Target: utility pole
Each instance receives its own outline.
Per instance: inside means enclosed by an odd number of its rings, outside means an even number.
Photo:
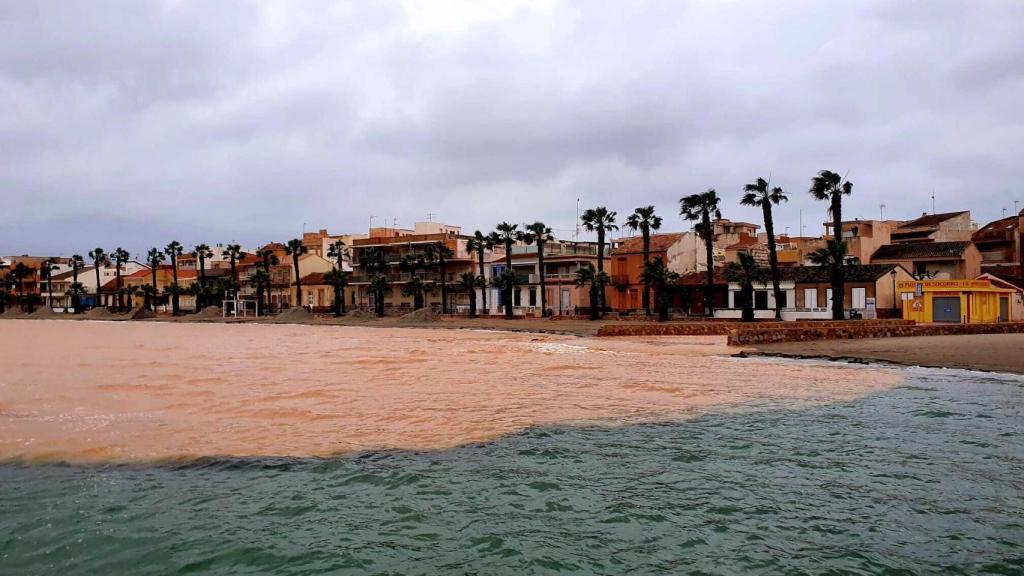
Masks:
[[[579,238],[580,230],[580,214],[579,212],[580,200],[578,197],[576,200],[576,217],[575,224],[574,241],[578,242]]]
[[[933,215],[937,214],[936,213],[936,207],[935,194],[933,189],[931,197],[932,201]]]

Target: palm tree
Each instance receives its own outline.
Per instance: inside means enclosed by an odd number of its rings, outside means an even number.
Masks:
[[[538,221],[531,224],[526,227],[529,237],[537,246],[541,303],[542,317],[548,317],[548,311],[546,297],[546,274],[544,256],[544,251],[546,243],[554,240],[552,229],[542,222]]]
[[[385,275],[381,273],[375,273],[369,282],[369,287],[375,295],[375,299],[374,303],[375,311],[379,317],[384,317],[384,294],[390,287],[390,283]]]
[[[669,289],[679,278],[679,274],[669,269],[660,256],[651,261],[645,262],[641,277],[646,289],[653,286],[655,293],[655,300],[658,312],[658,321],[667,321],[669,317],[670,294]]]
[[[84,259],[81,255],[75,254],[70,258],[68,262],[72,269],[72,286],[78,283],[78,277],[79,271],[83,268],[85,263]],[[73,295],[68,294],[71,298],[71,307],[76,313],[80,307],[80,300],[81,294],[77,293]]]
[[[433,259],[436,260],[440,275],[440,291],[442,303],[442,314],[449,314],[447,290],[447,261],[455,256],[453,252],[447,245],[440,241],[432,246]]]
[[[740,283],[741,290],[742,321],[752,323],[755,319],[754,312],[753,283],[761,280],[761,275],[754,256],[748,252],[739,252],[738,257],[738,262],[731,262],[726,265],[724,271],[726,277],[729,281]]]
[[[336,268],[344,271],[344,263],[350,256],[349,248],[343,240],[338,239],[328,246],[327,257],[336,259]]]
[[[686,221],[698,222],[694,227],[698,235],[704,240],[706,252],[706,286],[704,296],[704,311],[706,316],[713,316],[713,303],[712,294],[714,282],[714,268],[713,253],[714,231],[712,217],[721,220],[720,199],[714,189],[709,189],[705,192],[691,195],[680,199],[680,214]]]
[[[434,287],[433,283],[426,281],[421,276],[412,276],[409,281],[405,282],[402,287],[402,295],[414,298],[414,309],[420,309],[424,307],[424,294],[433,292]]]
[[[577,286],[589,286],[590,310],[590,319],[595,320],[599,319],[598,303],[599,293],[599,286],[603,284],[607,279],[607,275],[602,271],[596,270],[592,264],[588,262],[576,271],[575,277],[575,282]]]
[[[172,241],[165,247],[164,251],[170,258],[172,269],[172,285],[175,289],[169,290],[165,289],[165,293],[170,294],[172,305],[172,315],[177,316],[180,310],[179,301],[179,296],[181,292],[178,282],[178,277],[177,258],[183,254],[183,246],[177,241]]]
[[[846,244],[842,237],[842,196],[851,194],[853,184],[838,174],[827,170],[822,170],[813,178],[809,192],[816,200],[829,202],[829,212],[833,220],[832,229],[835,242],[828,245],[834,250],[831,267],[832,307],[832,315],[834,320],[840,320],[845,319],[843,258],[840,251]]]
[[[0,277],[0,313],[4,312],[12,293],[16,287],[16,283],[14,278],[9,272],[8,274]]]
[[[140,287],[140,290],[144,297],[144,306],[154,311],[156,308],[156,300],[158,296],[158,291],[155,284],[145,284]]]
[[[121,273],[122,266],[127,263],[130,257],[129,253],[119,246],[112,255],[115,266],[115,279],[117,306],[119,312],[123,311],[124,299],[124,294],[121,290],[122,286]]]
[[[493,234],[495,243],[503,245],[505,249],[505,268],[507,272],[513,272],[512,263],[512,245],[524,239],[524,233],[518,229],[518,224],[510,224],[506,222],[502,222],[496,226],[496,229]],[[503,291],[503,295],[505,312],[505,317],[510,320],[513,316],[513,291],[516,283],[511,282],[506,279],[499,284]]]
[[[640,231],[642,235],[642,257],[645,272],[650,259],[650,245],[651,231],[660,229],[662,222],[662,217],[655,215],[654,205],[643,207],[639,207],[626,219],[626,226],[634,231]],[[650,296],[650,284],[645,281],[642,297],[642,305],[647,316],[651,315]]]
[[[399,263],[399,269],[410,273],[410,280],[402,287],[402,294],[413,298],[414,302],[413,306],[415,310],[421,309],[424,305],[423,293],[425,285],[417,274],[418,269],[427,267],[428,260],[432,261],[433,257],[430,253],[430,249],[425,252],[417,254],[406,254]]]
[[[257,252],[257,255],[260,259],[261,266],[266,276],[266,297],[265,314],[271,313],[271,299],[272,277],[270,271],[270,267],[279,265],[279,259],[273,250],[269,249],[264,249]]]
[[[761,208],[767,236],[769,255],[769,262],[775,302],[775,320],[781,320],[782,298],[782,292],[780,288],[780,278],[772,210],[772,205],[777,205],[788,200],[787,196],[780,187],[770,187],[769,182],[760,177],[754,183],[748,184],[743,188],[745,192],[740,203],[743,205]]]
[[[236,290],[239,282],[239,280],[237,273],[237,263],[245,259],[247,255],[242,249],[239,244],[229,244],[222,252],[222,257],[228,258],[229,262],[232,281]]]
[[[256,293],[257,306],[262,306],[264,293],[269,289],[270,279],[269,273],[264,269],[260,268],[253,271],[250,275],[248,281],[251,286],[255,289]],[[269,295],[267,307],[263,310],[266,315],[269,308]],[[257,309],[257,314],[260,312]]]
[[[469,318],[477,318],[476,309],[476,288],[483,288],[483,280],[482,276],[477,276],[470,272],[464,272],[459,276],[458,289],[467,292],[470,304],[469,311]]]
[[[848,244],[844,242],[837,243],[835,239],[829,239],[826,243],[826,247],[818,249],[807,255],[807,260],[816,266],[826,267],[831,269],[837,266],[843,268],[848,265],[854,265],[859,263],[857,259],[848,255]]]
[[[373,307],[380,317],[384,315],[384,295],[390,285],[384,273],[386,265],[384,253],[380,248],[374,247],[360,250],[359,257],[359,266],[364,269],[367,276],[370,280],[368,289],[373,298]],[[377,281],[377,276],[381,277]]]
[[[40,270],[39,270],[41,279],[45,279],[47,282],[48,304],[49,308],[53,309],[52,275],[53,271],[59,269],[58,265],[50,259],[46,259],[41,264]]]
[[[205,304],[205,289],[206,285],[205,264],[207,258],[212,258],[214,255],[209,246],[204,243],[202,243],[195,246],[191,256],[198,258],[199,270],[199,285],[202,289],[196,292],[196,310],[197,312],[203,308]]]
[[[20,261],[13,267],[9,273],[15,282],[18,293],[18,299],[21,303],[24,310],[24,305],[27,305],[27,311],[30,315],[34,310],[33,305],[33,301],[31,295],[26,298],[24,282],[26,278],[34,275],[37,272]]]
[[[93,260],[96,284],[96,293],[95,291],[96,300],[93,306],[101,306],[101,294],[100,290],[101,286],[100,273],[100,267],[109,261],[105,252],[102,248],[98,247],[88,253],[89,258]]]
[[[149,264],[151,272],[152,285],[154,292],[153,296],[150,300],[151,308],[155,313],[156,310],[158,292],[157,291],[158,284],[157,275],[158,269],[161,263],[166,260],[163,252],[157,248],[150,248],[147,254],[147,263]]]
[[[79,282],[73,282],[70,286],[65,295],[71,298],[73,310],[76,314],[81,311],[78,304],[81,300],[81,297],[87,294],[83,284]]]
[[[291,239],[287,244],[285,248],[285,254],[292,256],[293,265],[295,277],[296,293],[296,306],[302,306],[301,293],[301,282],[299,264],[299,258],[308,251],[307,247],[302,244],[302,239]]]
[[[467,251],[471,253],[476,253],[479,267],[479,275],[481,282],[482,309],[484,314],[488,314],[486,289],[485,282],[485,261],[484,252],[493,250],[496,240],[495,234],[491,233],[486,235],[477,230],[474,234],[467,242]]]
[[[348,273],[336,267],[323,274],[324,282],[332,286],[334,293],[334,316],[340,316],[345,314],[345,306],[343,288],[348,285]]]
[[[597,271],[600,275],[598,279],[600,283],[598,290],[598,301],[600,313],[603,317],[606,308],[605,287],[608,278],[604,271],[604,249],[606,232],[617,230],[619,226],[615,225],[616,211],[608,211],[606,207],[601,206],[584,211],[581,217],[581,221],[585,229],[592,232],[596,231],[598,242],[598,250]]]

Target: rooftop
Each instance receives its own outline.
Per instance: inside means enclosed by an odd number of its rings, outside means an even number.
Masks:
[[[1017,231],[1019,216],[1010,216],[990,223],[981,228],[974,233],[972,237],[972,241],[977,242],[1013,240],[1012,234]]]
[[[685,233],[663,233],[650,235],[650,248],[651,252],[665,252],[669,247],[677,242],[684,237]],[[610,254],[616,255],[642,253],[643,247],[643,240],[642,236],[629,237],[631,238],[620,239],[618,245]]]
[[[903,244],[889,244],[881,247],[872,255],[872,260],[902,260],[924,258],[961,258],[967,248],[972,244],[968,241],[954,241],[952,242],[934,242]]]
[[[969,211],[954,212],[934,214],[924,214],[919,218],[902,223],[899,227],[900,230],[912,228],[931,227],[935,227],[946,221],[969,213]]]

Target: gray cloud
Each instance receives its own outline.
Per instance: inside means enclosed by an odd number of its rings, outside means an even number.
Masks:
[[[0,253],[82,252],[97,244],[122,244],[136,252],[176,238],[186,243],[240,241],[250,245],[297,236],[303,227],[360,232],[372,216],[408,224],[431,213],[444,221],[484,230],[499,221],[545,220],[565,236],[573,229],[577,197],[585,207],[604,203],[624,215],[640,204],[656,204],[671,230],[687,227],[676,219],[678,197],[714,186],[727,200],[725,216],[758,222],[759,213],[734,204],[744,183],[769,174],[792,195],[778,218],[796,234],[801,210],[807,233],[819,233],[825,210],[805,194],[809,179],[820,168],[848,172],[856,187],[845,212],[852,217],[876,217],[883,202],[888,217],[912,217],[930,208],[933,189],[940,210],[969,209],[984,223],[1024,198],[1011,184],[1024,176],[1019,159],[1024,146],[1024,37],[1024,4],[1017,2],[693,2],[577,3],[525,0],[484,5],[478,2],[270,3],[226,2],[0,3],[0,189],[3,199]]]

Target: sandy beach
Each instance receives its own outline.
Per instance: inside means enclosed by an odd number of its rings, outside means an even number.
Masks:
[[[811,403],[848,400],[898,383],[902,378],[893,371],[732,358],[723,337],[615,339],[483,331],[212,323],[21,321],[0,322],[0,459],[91,461],[157,461],[212,456],[324,456],[373,449],[436,449],[489,440],[537,425],[567,423],[611,424],[691,417],[710,409],[778,399]]]
[[[991,334],[986,335],[929,336],[925,337],[797,342],[755,346],[755,353],[813,358],[875,360],[905,365],[915,365],[929,367],[970,369],[1024,374],[1024,334]]]

